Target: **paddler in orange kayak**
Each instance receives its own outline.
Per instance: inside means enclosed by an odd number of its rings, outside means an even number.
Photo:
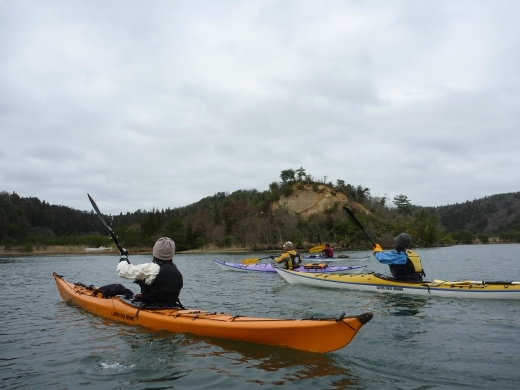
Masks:
[[[128,253],[125,249],[121,255],[120,261],[117,267],[117,272],[120,277],[127,279],[133,280],[140,286],[141,290],[142,307],[151,305],[174,306],[183,308],[179,300],[179,295],[183,285],[183,279],[182,275],[173,262],[173,258],[175,251],[175,242],[169,238],[164,237],[157,240],[153,249],[153,262],[135,265],[130,264],[128,257]]]

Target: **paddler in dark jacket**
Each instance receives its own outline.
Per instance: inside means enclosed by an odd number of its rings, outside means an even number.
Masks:
[[[285,268],[291,270],[299,267],[301,263],[301,258],[298,252],[294,251],[292,242],[288,241],[283,244],[284,253],[278,257],[270,256],[276,263],[280,263],[284,262]]]
[[[175,251],[175,242],[169,238],[164,237],[157,240],[153,248],[153,262],[135,265],[130,264],[128,257],[128,252],[123,253],[117,268],[118,275],[123,278],[133,280],[141,287],[142,301],[144,305],[150,305],[157,304],[182,307],[179,300],[179,294],[183,286],[183,279],[182,275],[173,262],[173,258]]]
[[[391,274],[396,280],[405,281],[422,281],[422,277],[425,276],[422,266],[420,258],[417,253],[409,249],[412,244],[412,237],[407,233],[402,233],[394,238],[396,245],[395,251],[383,252],[382,248],[379,244],[375,244],[373,248],[375,258],[380,263],[389,265]]]

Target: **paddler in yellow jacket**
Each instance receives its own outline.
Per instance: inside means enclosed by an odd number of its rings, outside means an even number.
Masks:
[[[292,242],[288,241],[283,244],[284,253],[278,257],[271,256],[271,260],[272,259],[277,263],[284,262],[285,268],[291,270],[299,267],[302,261],[299,253],[294,250]]]
[[[411,250],[412,240],[411,236],[407,233],[402,233],[393,239],[395,240],[396,246],[395,250],[390,252],[383,252],[382,248],[379,244],[375,244],[373,248],[375,258],[380,263],[389,265],[391,274],[396,280],[405,281],[422,281],[422,277],[425,275],[420,258],[417,253]]]

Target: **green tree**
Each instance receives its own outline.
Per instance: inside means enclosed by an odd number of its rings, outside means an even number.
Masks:
[[[276,182],[272,182],[269,186],[270,191],[273,192],[278,193],[280,188],[279,184]]]
[[[478,234],[477,237],[481,242],[481,243],[485,244],[489,243],[489,236],[485,234]]]
[[[186,249],[186,242],[187,230],[183,222],[179,218],[174,218],[168,222],[163,230],[163,236],[171,238],[176,244],[176,250],[182,250]]]
[[[281,171],[281,175],[280,176],[282,180],[283,183],[291,182],[295,181],[295,176],[296,172],[292,169],[289,169]]]
[[[302,167],[301,167],[295,171],[297,177],[299,181],[301,181],[306,177],[306,173],[304,168]]]
[[[287,197],[293,194],[294,191],[292,185],[291,185],[288,183],[284,183],[281,188],[281,194],[286,197]]]
[[[141,230],[144,237],[149,238],[153,238],[159,230],[161,226],[161,218],[160,214],[158,210],[153,210],[152,212],[148,213],[144,219],[141,224]]]
[[[473,243],[474,238],[472,234],[465,230],[462,230],[457,232],[451,233],[452,238],[456,241],[465,244],[469,244]]]
[[[363,185],[358,185],[356,189],[356,194],[355,198],[358,203],[363,203],[368,200],[370,199],[370,189],[362,186]]]
[[[438,228],[438,216],[434,213],[429,213],[424,210],[421,210],[413,217],[412,226],[415,235],[414,240],[418,245],[423,246],[430,246],[434,244],[439,241],[441,233]]]
[[[504,232],[501,232],[499,235],[500,240],[506,242],[520,242],[520,232],[518,231],[508,231]]]
[[[411,203],[407,196],[400,194],[402,195],[398,195],[393,198],[393,201],[396,206],[398,210],[401,214],[407,215],[411,214]]]

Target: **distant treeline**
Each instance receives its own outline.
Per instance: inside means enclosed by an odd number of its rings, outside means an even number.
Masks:
[[[5,249],[9,249],[13,246],[23,245],[29,251],[33,244],[50,245],[85,245],[98,247],[107,244],[107,236],[99,219],[96,214],[76,210],[68,207],[53,205],[33,197],[23,198],[15,193],[0,192],[0,243]]]
[[[515,193],[499,194],[472,201],[467,201],[463,203],[432,208],[426,208],[426,210],[433,211],[438,214],[442,226],[448,232],[458,232],[465,231],[473,235],[496,235],[502,233],[507,233],[506,236],[520,231],[520,192]]]
[[[470,244],[475,242],[488,243],[492,238],[501,242],[520,242],[520,192],[513,193],[498,194],[471,201],[467,201],[463,203],[432,208],[426,208],[424,209],[438,214],[441,226],[450,236],[455,242],[459,243]]]
[[[230,193],[220,192],[185,207],[161,210],[139,210],[135,212],[105,217],[124,246],[138,250],[148,250],[159,236],[167,236],[175,240],[178,251],[208,247],[240,247],[255,250],[280,248],[282,241],[291,240],[301,249],[330,241],[334,246],[354,249],[369,248],[370,244],[363,234],[344,214],[339,203],[321,213],[303,218],[282,207],[273,208],[273,203],[283,196],[288,197],[296,190],[311,187],[315,192],[321,184],[333,191],[345,193],[349,200],[349,205],[372,237],[386,247],[393,246],[392,238],[401,232],[410,232],[417,246],[451,245],[457,243],[489,242],[489,237],[497,237],[504,242],[520,242],[520,193],[496,195],[467,203],[433,208],[415,207],[405,195],[399,195],[391,199],[371,196],[369,188],[339,180],[334,184],[325,180],[316,180],[301,168],[296,170],[290,169],[281,172],[281,181],[272,182],[267,191],[241,190]],[[55,245],[83,245],[91,247],[108,246],[110,242],[107,232],[94,212],[85,212],[62,206],[52,205],[33,197],[23,198],[14,193],[0,192],[0,243],[6,250],[15,247],[29,252],[35,247]]]

